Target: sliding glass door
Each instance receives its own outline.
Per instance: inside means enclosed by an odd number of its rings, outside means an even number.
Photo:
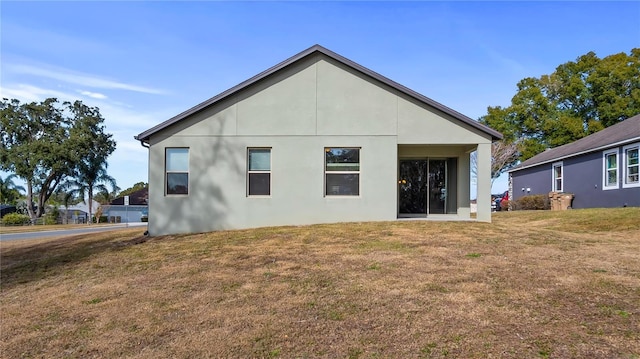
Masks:
[[[427,212],[427,184],[428,180],[427,171],[427,160],[401,160],[399,164],[399,213],[407,215],[417,215],[421,214],[426,216]]]
[[[399,204],[398,211],[400,216],[409,217],[418,217],[430,214],[437,214],[456,213],[456,175],[457,165],[456,157],[447,159],[407,159],[399,161],[398,196]]]
[[[447,160],[428,160],[428,169],[429,183],[428,188],[429,198],[428,200],[429,214],[446,214],[447,186]]]

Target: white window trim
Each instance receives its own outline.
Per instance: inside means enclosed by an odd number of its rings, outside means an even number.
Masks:
[[[628,172],[627,157],[627,150],[635,148],[639,148],[639,155],[640,153],[640,142],[634,143],[623,147],[622,152],[622,168],[623,174],[622,181],[622,188],[629,188],[640,187],[640,180],[636,183],[627,183]],[[638,164],[640,170],[640,163],[639,165]]]
[[[620,159],[619,148],[614,148],[616,149],[608,150],[603,152],[603,176],[602,189],[607,190],[618,189],[620,181]],[[616,157],[616,168],[615,166],[616,174],[616,181],[615,185],[607,185],[608,173],[609,170],[607,166],[608,162],[607,161],[607,156],[615,153]]]
[[[564,175],[565,174],[564,170],[563,161],[559,161],[552,164],[552,188],[552,192],[563,192],[565,186]],[[561,168],[561,175],[559,178],[561,181],[561,188],[559,189],[556,188],[556,183],[555,168],[557,167],[560,166]]]
[[[165,196],[189,196],[191,189],[190,183],[191,179],[190,172],[190,152],[191,152],[189,147],[165,147],[164,160],[164,192]],[[167,155],[168,151],[175,149],[186,149],[188,153],[187,164],[187,171],[169,171],[167,168]],[[187,188],[187,194],[180,194],[168,193],[168,173],[186,173],[188,177]]]
[[[246,167],[247,171],[246,178],[246,196],[252,198],[270,198],[272,193],[272,147],[247,147],[246,158],[247,158]],[[249,192],[250,181],[249,178],[250,174],[254,174],[255,173],[268,173],[270,178],[269,183],[269,195],[250,195]],[[250,150],[269,150],[269,157],[270,161],[269,166],[269,170],[249,170],[250,163],[249,162],[250,158],[249,157]]]
[[[360,198],[362,193],[361,182],[362,151],[362,147],[344,146],[325,146],[323,153],[323,180],[324,184],[323,189],[323,196],[326,198]],[[327,171],[327,167],[326,156],[327,149],[335,149],[333,148],[350,149],[357,149],[359,152],[358,171]],[[358,174],[358,195],[328,195],[326,185],[327,187],[327,174]]]

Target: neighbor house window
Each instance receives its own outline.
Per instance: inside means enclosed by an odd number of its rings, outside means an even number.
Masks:
[[[248,148],[248,155],[247,178],[247,194],[250,196],[269,196],[271,187],[271,148]]]
[[[563,190],[563,164],[562,162],[558,162],[553,164],[552,168],[553,176],[553,182],[552,186],[553,192],[562,192]]]
[[[624,172],[623,183],[623,187],[640,187],[640,169],[639,154],[640,144],[634,144],[629,146],[625,146],[623,149],[624,158],[623,156],[623,168]]]
[[[166,148],[165,165],[166,189],[166,195],[184,195],[188,194],[189,180],[189,148]]]
[[[604,158],[603,189],[614,189],[618,188],[618,149],[604,153]]]
[[[360,156],[360,148],[325,148],[325,196],[359,196]]]

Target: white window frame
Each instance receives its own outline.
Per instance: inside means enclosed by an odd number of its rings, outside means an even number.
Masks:
[[[640,171],[640,163],[630,166],[628,165],[627,150],[637,149],[640,156],[640,142],[638,143],[631,144],[623,147],[622,154],[622,168],[623,172],[622,185],[623,188],[627,188],[640,187],[640,177],[637,182],[627,183],[629,168],[632,167],[637,167]]]
[[[165,196],[188,196],[190,192],[190,178],[191,180],[190,171],[190,147],[165,147],[164,168],[164,190]],[[187,150],[187,171],[169,171],[167,167],[167,163],[168,153],[171,150]],[[187,193],[169,193],[168,182],[168,178],[170,173],[187,173]]]
[[[564,188],[564,170],[563,161],[559,161],[552,164],[552,192],[563,192]],[[556,178],[556,170],[555,172],[556,167],[560,167],[560,176]],[[561,188],[556,188],[557,181],[559,178],[561,186]]]
[[[324,184],[323,193],[324,197],[339,198],[359,198],[361,195],[361,172],[362,158],[361,159],[362,152],[362,147],[342,146],[333,146],[329,147],[324,147],[323,156],[323,170],[324,176],[323,180]],[[342,171],[327,171],[327,166],[326,153],[332,149],[353,149],[358,150],[358,155],[359,159],[358,166],[358,170]],[[358,175],[358,195],[335,195],[327,193],[327,176],[332,174],[337,174]]]
[[[603,176],[602,189],[605,190],[618,189],[620,181],[620,163],[619,159],[620,155],[619,152],[619,148],[614,149],[603,152]],[[616,164],[615,168],[608,168],[608,163],[607,158],[611,155],[616,155]],[[611,170],[616,171],[616,180],[615,184],[608,184],[607,182],[609,177],[608,175]]]
[[[258,197],[266,198],[271,197],[272,189],[272,147],[248,147],[246,153],[247,157],[247,162],[246,189],[246,193],[247,197],[253,198]],[[250,174],[269,174],[269,194],[263,195],[250,194]],[[250,170],[250,150],[269,150],[269,170]]]

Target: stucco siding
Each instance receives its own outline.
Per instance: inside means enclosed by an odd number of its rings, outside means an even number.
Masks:
[[[481,148],[481,175],[486,174],[486,185],[479,186],[478,193],[486,203],[477,220],[490,221],[488,173],[490,144],[492,136],[425,104],[412,100],[406,93],[324,55],[313,55],[289,66],[198,110],[176,122],[170,122],[149,136],[149,233],[153,235],[284,225],[361,221],[394,220],[398,215],[398,144],[430,144],[420,150],[430,156],[457,159],[456,192],[449,213],[457,212],[458,218],[469,219],[469,153],[476,148]],[[358,196],[333,197],[325,196],[324,147],[360,147],[360,190]],[[271,147],[271,196],[247,197],[247,150],[251,147]],[[165,150],[172,147],[189,148],[189,195],[165,195]]]
[[[331,62],[323,60],[317,63],[318,76],[317,81],[317,122],[319,135],[395,135],[397,127],[397,96],[378,84],[354,73]]]
[[[155,142],[167,136],[221,136],[281,136],[291,135],[300,136],[323,135],[341,136],[348,135],[395,135],[399,144],[466,144],[491,143],[490,136],[459,122],[437,110],[418,103],[381,84],[318,55],[269,78],[256,86],[168,128],[155,135],[150,142]]]
[[[151,234],[198,232],[266,226],[350,221],[391,220],[396,219],[396,170],[397,148],[394,136],[342,136],[338,138],[329,136],[305,137],[295,136],[261,137],[217,137],[187,138],[171,137],[151,148],[151,162],[160,164],[164,163],[164,147],[189,147],[189,195],[164,195],[164,172],[161,165],[155,166],[150,181],[156,185],[150,186],[149,201],[151,205],[149,216],[149,230]],[[360,197],[324,197],[324,150],[325,146],[360,147]],[[246,189],[246,147],[270,147],[272,160],[271,183],[271,197],[248,197]]]
[[[237,134],[237,107],[235,103],[230,101],[226,101],[222,103],[198,113],[183,121],[172,126],[171,131],[165,131],[155,136],[154,141],[157,141],[162,138],[169,135],[178,136],[190,136],[213,135],[233,136]]]
[[[398,118],[397,130],[399,144],[416,144],[420,143],[441,144],[491,143],[490,137],[486,135],[482,135],[477,132],[458,123],[435,110],[421,106],[410,100],[402,97],[398,97]]]
[[[237,103],[237,117],[238,135],[316,135],[316,64],[308,61],[293,67],[245,93],[242,99]]]

